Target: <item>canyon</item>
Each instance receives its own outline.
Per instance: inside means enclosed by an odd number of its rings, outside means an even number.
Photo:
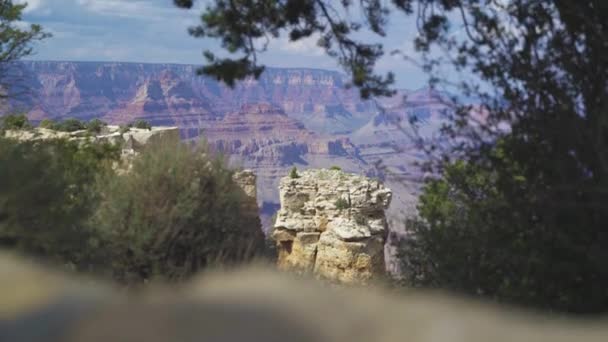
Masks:
[[[197,65],[97,62],[23,61],[16,65],[19,81],[11,88],[14,100],[2,112],[15,111],[25,112],[31,120],[77,118],[83,120],[99,118],[115,126],[143,118],[155,126],[179,126],[182,139],[194,141],[203,137],[214,149],[225,154],[234,165],[254,170],[257,175],[258,200],[263,225],[269,228],[272,215],[279,209],[278,181],[294,166],[300,169],[338,166],[344,171],[381,179],[393,192],[393,200],[388,212],[391,229],[398,231],[402,217],[415,211],[415,201],[424,175],[417,166],[425,157],[415,144],[415,134],[407,123],[413,115],[421,124],[419,133],[429,137],[436,134],[450,105],[443,94],[427,88],[414,91],[400,91],[393,97],[366,101],[359,97],[357,89],[349,87],[347,78],[339,72],[315,69],[269,68],[257,79],[246,79],[231,88],[213,79],[197,75]]]

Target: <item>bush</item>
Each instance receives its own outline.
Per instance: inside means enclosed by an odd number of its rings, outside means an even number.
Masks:
[[[85,124],[81,121],[77,119],[73,118],[69,118],[62,121],[55,126],[55,129],[59,131],[68,132],[73,132],[86,129],[87,128]]]
[[[86,128],[89,132],[98,134],[102,131],[103,127],[107,126],[107,123],[99,119],[95,118],[90,121],[86,124]]]
[[[296,179],[300,177],[298,174],[297,169],[295,166],[294,166],[291,170],[289,176],[291,177],[289,178]]]
[[[248,260],[264,249],[264,238],[256,213],[241,209],[248,204],[244,192],[232,181],[232,172],[227,169],[222,158],[212,156],[204,145],[195,148],[179,143],[175,144],[150,144],[134,162],[132,169],[119,177],[114,175],[100,179],[98,186],[103,199],[93,220],[95,226],[106,241],[110,241],[108,248],[111,254],[115,278],[121,282],[134,283],[155,277],[173,280],[182,279],[209,265],[233,263]]]
[[[337,166],[333,165],[335,166],[331,166],[330,169],[330,170],[341,171],[342,169],[341,167]]]
[[[39,127],[42,128],[51,129],[55,130],[57,127],[56,128],[57,123],[50,119],[44,119],[39,123]]]
[[[41,142],[18,142],[6,139],[0,139],[0,246],[17,250],[32,255],[85,269],[91,266],[98,250],[95,246],[96,240],[92,232],[86,228],[86,224],[94,208],[97,197],[92,187],[99,173],[109,172],[111,162],[120,158],[117,148],[109,145],[89,144],[80,145],[75,142],[56,140]]]
[[[511,141],[500,141],[489,153],[494,163],[458,162],[447,165],[441,178],[428,181],[419,199],[419,218],[409,219],[406,225],[408,239],[403,241],[400,251],[405,278],[410,285],[437,287],[472,295],[480,295],[497,301],[534,307],[538,309],[581,313],[602,312],[608,308],[608,273],[603,263],[597,260],[605,260],[608,244],[603,223],[606,219],[605,194],[596,192],[576,192],[566,201],[568,205],[556,205],[554,194],[550,169],[539,177],[537,168],[532,170],[515,161],[509,152]],[[569,189],[560,189],[563,202],[569,194]]]
[[[151,124],[148,122],[140,119],[133,122],[131,126],[140,129],[144,129],[151,130],[152,128]]]
[[[338,198],[335,202],[334,204],[337,210],[342,210],[350,208],[350,204],[349,201],[343,198]]]
[[[32,126],[29,121],[29,120],[25,114],[10,114],[1,118],[1,130],[23,130],[32,128]]]

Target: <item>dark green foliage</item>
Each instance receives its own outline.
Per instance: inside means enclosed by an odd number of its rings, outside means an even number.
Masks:
[[[575,312],[603,312],[608,306],[608,273],[603,262],[607,256],[608,239],[603,228],[608,217],[602,192],[585,192],[582,186],[572,198],[568,189],[559,189],[557,193],[547,185],[554,181],[539,169],[518,163],[519,156],[511,155],[513,141],[501,140],[497,147],[486,153],[494,159],[492,164],[457,162],[446,167],[442,178],[428,182],[420,199],[419,211],[421,219],[410,220],[407,224],[411,240],[405,241],[401,249],[404,270],[411,284],[451,289],[473,295],[482,295],[499,301],[552,310]]]
[[[127,173],[120,176],[112,175],[99,181],[98,185],[103,199],[95,216],[93,225],[109,244],[114,275],[117,280],[127,283],[135,283],[156,277],[172,280],[182,279],[210,265],[225,265],[248,260],[264,249],[264,238],[256,213],[243,210],[248,203],[244,193],[232,180],[232,172],[225,167],[222,157],[212,157],[206,147],[192,148],[184,144],[155,144],[150,146],[134,162],[132,169]]]
[[[332,166],[331,165],[330,170],[334,170],[341,171],[342,169],[341,167],[337,166]]]
[[[73,118],[69,118],[57,123],[56,123],[53,129],[64,132],[73,132],[87,129],[87,126],[81,121],[77,119]]]
[[[90,230],[86,228],[86,223],[94,207],[96,195],[92,188],[98,175],[109,170],[111,162],[119,158],[118,148],[109,145],[87,144],[80,144],[63,140],[56,140],[41,142],[18,142],[0,138],[0,247],[13,248],[29,254],[87,269],[92,264],[96,254],[95,239]]]
[[[337,210],[342,210],[350,208],[350,204],[349,201],[343,198],[338,198],[335,202],[334,204]]]
[[[120,157],[120,149],[115,145],[58,140],[24,142],[2,139],[0,143],[0,247],[14,249],[32,256],[66,265],[73,269],[101,274],[111,273],[115,280],[129,284],[137,284],[154,277],[175,280],[182,279],[207,266],[229,265],[265,255],[264,237],[256,210],[250,211],[251,201],[235,183],[222,158],[213,157],[204,146],[194,149],[186,145],[160,144],[147,147],[141,156],[135,158],[133,166],[128,172],[117,174],[113,167]]]
[[[96,118],[91,120],[86,124],[86,128],[89,132],[98,134],[102,131],[103,127],[107,126],[107,123],[99,119]]]
[[[30,124],[29,120],[25,114],[10,114],[0,118],[0,130],[22,130],[31,129],[32,125]]]
[[[140,129],[146,129],[151,130],[152,127],[150,123],[145,120],[140,120],[142,119],[134,121],[131,125],[128,126],[134,127]]]
[[[337,59],[338,63],[348,72],[354,85],[360,88],[361,95],[365,98],[370,96],[389,95],[393,93],[388,87],[394,82],[393,74],[389,73],[385,76],[376,74],[373,69],[376,62],[384,53],[382,44],[368,43],[356,38],[363,28],[379,36],[385,36],[384,27],[387,21],[388,9],[381,0],[360,0],[361,15],[366,25],[338,14],[341,11],[346,11],[354,7],[351,1],[304,0],[296,1],[286,1],[216,0],[210,3],[201,17],[201,24],[190,29],[190,34],[195,37],[219,39],[224,49],[231,53],[241,53],[237,58],[219,58],[210,51],[205,51],[204,55],[208,64],[198,72],[212,76],[233,86],[237,80],[250,76],[258,77],[264,69],[257,61],[257,53],[266,49],[254,43],[261,39],[283,35],[288,36],[292,42],[315,35],[319,36],[318,45],[326,50],[327,54]],[[190,0],[173,0],[178,7],[191,8],[194,2]]]
[[[289,173],[290,178],[295,179],[299,178],[300,176],[298,174],[297,168],[294,166],[290,171],[290,175]]]
[[[445,168],[443,179],[428,185],[421,199],[421,220],[411,224],[414,240],[427,253],[419,271],[425,284],[488,296],[498,300],[554,310],[578,313],[608,312],[608,273],[602,262],[608,255],[608,236],[605,230],[608,214],[608,101],[608,46],[607,41],[608,1],[538,1],[524,0],[507,2],[504,9],[497,11],[490,6],[475,6],[479,1],[463,0],[453,2],[437,1],[434,9],[421,19],[423,29],[416,43],[421,51],[428,51],[434,46],[442,46],[459,70],[474,71],[491,89],[490,93],[476,83],[464,83],[459,90],[467,95],[474,95],[483,102],[486,117],[479,123],[472,123],[467,107],[455,111],[443,132],[445,137],[453,140],[455,148],[440,152],[438,169]],[[455,41],[448,14],[462,11],[467,21],[465,34]],[[429,54],[425,62],[432,73],[442,63]],[[463,164],[450,165],[450,156],[459,155]]]
[[[0,89],[0,97],[6,97],[13,96],[12,92],[20,92],[24,90],[20,89],[15,89],[20,80],[18,72],[14,72],[10,67],[12,63],[24,57],[31,55],[33,51],[31,45],[34,42],[50,37],[50,34],[43,31],[40,25],[32,24],[28,25],[22,21],[22,12],[26,8],[26,4],[14,4],[12,0],[0,0]]]

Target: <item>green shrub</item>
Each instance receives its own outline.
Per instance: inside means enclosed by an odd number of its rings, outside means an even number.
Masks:
[[[486,153],[493,159],[493,164],[459,161],[445,165],[442,177],[427,181],[419,198],[418,216],[406,222],[407,238],[400,243],[401,267],[408,285],[439,288],[471,295],[480,295],[495,301],[555,311],[583,313],[604,312],[608,306],[608,277],[603,263],[607,242],[601,218],[605,217],[605,195],[594,190],[574,194],[569,200],[568,205],[546,204],[556,196],[551,197],[555,181],[552,169],[538,177],[538,169],[531,169],[513,158],[520,156],[510,151],[513,141],[505,137]],[[592,189],[599,189],[607,183],[598,183]],[[563,179],[558,177],[557,182],[561,187]],[[571,194],[563,189],[562,197]],[[590,201],[579,206],[580,201]]]
[[[337,166],[333,165],[335,166],[331,166],[330,169],[331,170],[341,171],[342,169],[341,167]]]
[[[98,134],[102,131],[103,127],[107,126],[107,123],[97,118],[91,120],[86,124],[86,128],[89,132]]]
[[[56,124],[56,130],[66,132],[73,132],[86,129],[87,128],[85,124],[81,121],[77,119],[73,118],[68,118]]]
[[[335,207],[339,210],[342,210],[350,208],[350,204],[349,201],[343,198],[338,198],[334,203]]]
[[[107,145],[80,144],[64,140],[53,140],[41,142],[19,142],[0,138],[0,246],[61,263],[74,265],[82,269],[88,268],[93,264],[99,251],[95,246],[97,240],[86,224],[95,206],[97,197],[92,185],[100,173],[109,172],[111,163],[119,158],[119,151],[114,147]]]
[[[56,128],[57,123],[50,119],[44,119],[39,123],[39,127],[42,128],[51,129],[55,130],[57,127]]]
[[[134,162],[132,169],[127,173],[119,176],[113,175],[100,179],[98,186],[103,198],[92,224],[110,244],[107,248],[112,256],[112,266],[115,278],[121,282],[134,283],[156,277],[172,280],[182,279],[209,265],[222,264],[245,261],[262,252],[264,247],[264,238],[256,212],[242,210],[248,203],[244,193],[232,180],[232,172],[226,168],[224,160],[219,157],[212,157],[207,148],[202,145],[196,148],[180,144],[150,144]]]
[[[297,169],[295,166],[294,166],[291,170],[289,176],[291,177],[289,178],[296,179],[300,177],[298,174]]]
[[[140,129],[144,129],[151,130],[152,127],[150,123],[145,120],[140,119],[135,121],[134,121],[131,126]]]
[[[25,114],[10,114],[0,118],[1,125],[0,128],[3,130],[23,130],[32,128],[32,126],[29,121],[29,120]]]

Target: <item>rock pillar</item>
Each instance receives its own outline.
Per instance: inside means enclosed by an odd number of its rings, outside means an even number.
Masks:
[[[387,234],[387,224],[385,212],[390,203],[392,192],[378,181],[337,170],[320,169],[299,172],[298,179],[288,176],[281,179],[279,188],[281,208],[278,213],[272,234],[277,246],[278,256],[277,264],[280,269],[301,272],[313,272],[317,277],[339,283],[352,284],[364,284],[374,277],[384,274],[385,270],[384,257],[384,245]]]

